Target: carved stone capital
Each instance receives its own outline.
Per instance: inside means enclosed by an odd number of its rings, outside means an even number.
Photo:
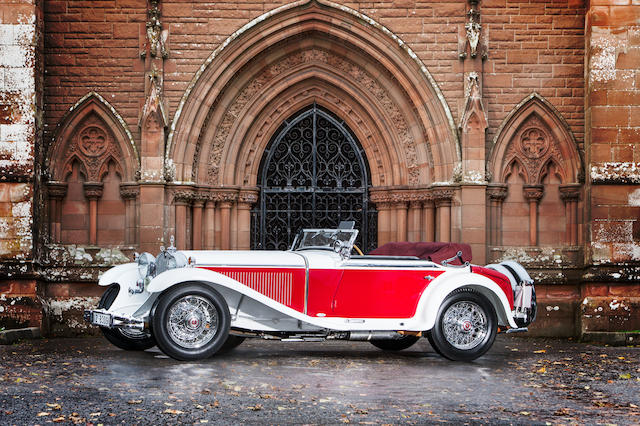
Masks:
[[[47,192],[50,199],[54,199],[59,200],[63,199],[66,196],[68,185],[66,182],[47,182]]]
[[[238,197],[238,191],[231,189],[229,190],[218,190],[213,193],[215,200],[220,202],[221,208],[224,203],[232,203],[236,201]]]
[[[560,194],[560,198],[565,202],[574,201],[578,201],[580,197],[581,185],[570,184],[566,185],[561,185],[559,188]]]
[[[508,185],[489,185],[487,188],[487,193],[490,199],[494,201],[502,202],[507,197],[508,193]]]
[[[85,182],[83,185],[84,193],[85,197],[91,200],[97,200],[102,196],[103,192],[103,183],[99,182]]]
[[[544,189],[543,185],[525,185],[523,188],[523,194],[526,199],[530,202],[534,201],[537,202],[541,199],[544,193]]]
[[[179,190],[181,191],[175,191],[174,194],[174,204],[178,204],[187,205],[192,203],[195,194],[191,191],[183,190]]]
[[[240,204],[244,204],[250,206],[254,204],[258,201],[258,192],[256,191],[246,191],[242,190],[238,195],[238,203]]]
[[[135,199],[139,196],[140,190],[139,186],[134,184],[134,185],[125,183],[120,185],[120,195],[123,199],[127,200]]]
[[[451,188],[433,188],[432,191],[432,195],[435,203],[437,207],[451,206],[454,190]]]

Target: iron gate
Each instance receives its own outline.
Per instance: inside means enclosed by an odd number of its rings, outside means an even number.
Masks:
[[[297,232],[304,228],[334,228],[342,220],[354,220],[360,232],[356,243],[365,251],[375,248],[377,243],[376,212],[368,200],[369,173],[364,151],[345,123],[317,105],[313,104],[297,113],[282,124],[269,144],[262,159],[259,175],[260,199],[252,213],[252,249],[285,250],[289,248]]]

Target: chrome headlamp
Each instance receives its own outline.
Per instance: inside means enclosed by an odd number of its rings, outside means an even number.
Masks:
[[[146,252],[137,257],[137,266],[139,275],[142,280],[149,276],[155,276],[156,270],[156,264],[154,256],[150,253]]]

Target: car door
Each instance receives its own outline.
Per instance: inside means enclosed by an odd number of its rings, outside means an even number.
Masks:
[[[421,295],[432,279],[441,273],[437,268],[429,268],[422,262],[397,260],[393,261],[374,259],[350,259],[344,263],[342,276],[334,297],[332,305],[332,316],[352,318],[408,318],[414,315]]]

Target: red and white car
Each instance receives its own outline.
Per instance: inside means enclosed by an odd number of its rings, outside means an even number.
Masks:
[[[470,361],[482,355],[493,345],[497,331],[522,331],[535,317],[536,309],[534,283],[522,266],[514,262],[486,266],[439,264],[413,256],[352,255],[358,230],[340,229],[307,229],[300,232],[289,251],[179,251],[174,248],[162,249],[157,258],[147,252],[139,256],[135,262],[117,266],[102,274],[98,285],[109,286],[96,309],[85,311],[85,320],[100,327],[108,340],[122,349],[143,350],[156,345],[167,355],[180,360],[202,359],[233,348],[249,336],[287,341],[350,340],[367,341],[384,350],[406,349],[425,335],[438,353],[452,360]]]

